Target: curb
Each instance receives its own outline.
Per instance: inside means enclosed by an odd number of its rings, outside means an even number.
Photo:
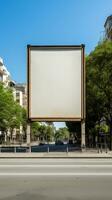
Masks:
[[[94,152],[92,155],[92,152],[90,156],[90,154],[86,155],[88,154],[81,152],[83,153],[75,154],[75,155],[67,153],[65,154],[49,154],[51,153],[45,154],[29,153],[0,153],[0,159],[31,159],[29,158],[34,159],[51,159],[49,158],[54,159],[112,159],[112,155],[107,154],[109,153],[106,154],[106,153],[102,155],[103,154],[98,155],[98,152],[95,156]]]

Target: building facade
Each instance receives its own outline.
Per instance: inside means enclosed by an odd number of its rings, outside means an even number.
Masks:
[[[9,72],[4,64],[3,60],[4,59],[0,58],[0,82],[2,82],[5,88],[8,87],[10,87],[12,89],[14,100],[22,107],[26,108],[27,106],[27,93],[26,84],[16,84],[11,78],[11,76]],[[19,129],[14,128],[12,138],[14,142],[15,142],[17,138],[17,134],[18,135],[22,136],[23,132],[23,128],[21,124]],[[9,128],[7,136],[10,137],[10,130]],[[7,141],[7,137],[5,135],[5,142]]]
[[[5,66],[3,62],[3,60],[4,59],[0,58],[0,81],[3,82],[6,87],[10,84],[10,74],[6,67]]]
[[[4,85],[4,87],[11,87],[13,91],[14,100],[18,102],[17,103],[21,106],[25,108],[27,108],[27,89],[26,84],[18,83],[17,83],[11,79],[11,76],[9,72],[5,66],[2,58],[0,58],[0,83],[1,81]]]
[[[18,83],[15,85],[16,91],[16,100],[20,105],[26,109],[27,107],[27,89],[26,84]]]

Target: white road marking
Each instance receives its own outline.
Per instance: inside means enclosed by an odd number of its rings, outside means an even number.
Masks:
[[[0,173],[0,176],[112,176],[112,173]]]
[[[85,168],[83,167],[90,168],[112,168],[112,165],[0,165],[0,168]]]
[[[59,159],[55,160],[51,159],[53,160],[46,159],[48,160],[42,160],[44,159],[40,160],[36,159],[35,158],[31,160],[28,159],[27,161],[26,159],[22,160],[18,159],[17,160],[13,159],[15,160],[10,159],[8,160],[9,159],[4,160],[6,159],[1,160],[0,158],[0,163],[4,162],[5,163],[14,162],[15,163],[20,162],[18,163],[22,162],[25,163],[29,162],[36,163],[36,162],[40,163],[43,162],[41,163],[47,162],[52,163],[50,162],[54,163],[58,163],[57,162],[61,163],[65,162],[64,163],[68,162],[66,163],[77,163],[77,162],[81,163],[85,162],[83,163],[89,162],[87,163],[92,163],[96,162],[100,163],[104,162],[102,163],[106,162],[107,163],[112,163],[112,159],[110,159],[104,160],[106,159],[98,160],[92,160],[94,159],[90,160],[84,160],[86,159],[82,160],[75,159],[73,160],[68,160],[70,159],[66,160],[60,160],[62,159],[57,160]]]

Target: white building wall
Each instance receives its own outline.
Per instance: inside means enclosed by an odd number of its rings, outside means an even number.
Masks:
[[[11,79],[10,78],[10,74],[6,67],[5,66],[2,58],[0,58],[0,82],[1,80],[4,84],[6,88],[7,87]]]
[[[22,91],[16,91],[16,100],[19,105],[23,107],[23,95]]]

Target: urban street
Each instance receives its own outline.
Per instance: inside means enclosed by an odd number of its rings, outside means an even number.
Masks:
[[[70,0],[17,0],[0,0],[0,23],[1,27],[0,36],[0,200],[112,200],[112,0],[88,0],[82,1]]]
[[[112,200],[112,160],[110,159],[60,159],[41,159],[28,159],[0,159],[0,200],[31,200],[29,199],[38,200],[56,200],[60,199],[67,200],[95,200],[93,199],[102,200]]]

